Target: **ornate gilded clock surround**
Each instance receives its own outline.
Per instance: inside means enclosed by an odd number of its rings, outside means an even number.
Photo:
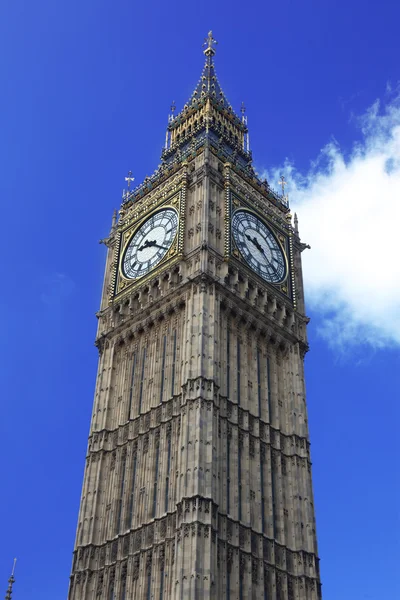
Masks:
[[[121,223],[121,229],[117,235],[117,239],[114,249],[113,271],[111,279],[111,287],[109,301],[110,305],[114,299],[135,288],[156,277],[167,265],[171,266],[176,262],[180,260],[183,252],[185,217],[186,191],[186,179],[184,179],[179,187],[175,187],[172,192],[155,199],[143,207],[139,214],[135,214],[133,206]],[[122,268],[122,260],[126,249],[132,237],[139,228],[154,214],[163,209],[169,209],[167,208],[176,210],[178,217],[178,230],[175,239],[166,254],[151,272],[137,279],[129,279],[125,277]]]
[[[243,209],[248,211],[256,216],[270,228],[278,242],[282,250],[286,264],[286,275],[285,280],[277,284],[270,283],[265,281],[263,283],[272,286],[279,291],[285,296],[291,299],[296,309],[296,295],[295,286],[293,252],[292,229],[290,222],[291,216],[289,212],[286,216],[286,220],[288,224],[284,226],[275,218],[272,220],[266,213],[259,210],[250,199],[248,201],[241,196],[240,192],[232,189],[230,178],[230,164],[225,164],[225,196],[226,210],[225,214],[226,226],[225,251],[225,260],[229,261],[232,258],[249,269],[256,277],[260,277],[249,266],[236,247],[233,237],[231,229],[232,218],[235,211],[239,209]]]

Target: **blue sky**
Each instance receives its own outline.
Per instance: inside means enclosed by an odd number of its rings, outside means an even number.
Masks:
[[[87,0],[62,2],[5,0],[0,7],[0,74],[2,244],[0,318],[2,332],[0,385],[2,392],[1,438],[3,445],[1,510],[0,584],[5,590],[14,555],[18,557],[14,599],[61,600],[66,599],[97,362],[97,351],[93,346],[105,255],[97,241],[108,234],[113,208],[118,207],[126,173],[131,168],[138,183],[158,165],[171,100],[180,108],[192,92],[203,67],[201,45],[210,27],[218,41],[216,67],[223,89],[237,111],[242,100],[246,102],[255,167],[274,183],[282,169],[288,177],[291,202],[299,214],[301,237],[313,247],[304,254],[311,348],[306,365],[315,495],[324,600],[394,600],[399,597],[398,568],[400,552],[398,420],[399,416],[400,279],[397,238],[400,190],[399,5],[395,1],[317,0],[242,3],[238,2],[170,3]]]

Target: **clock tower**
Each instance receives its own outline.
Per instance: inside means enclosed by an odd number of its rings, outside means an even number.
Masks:
[[[321,599],[303,366],[307,345],[301,262],[302,248],[295,219],[293,225],[286,196],[274,192],[266,181],[259,178],[253,169],[244,107],[240,118],[233,110],[221,88],[214,69],[215,43],[211,31],[206,41],[204,69],[195,90],[181,112],[170,116],[160,168],[136,188],[128,191],[106,241],[108,251],[96,342],[100,355],[68,600],[184,600],[188,599],[259,600],[317,600]]]

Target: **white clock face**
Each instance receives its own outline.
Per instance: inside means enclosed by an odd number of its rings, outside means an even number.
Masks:
[[[123,273],[126,278],[135,279],[143,276],[152,270],[164,257],[174,241],[178,228],[178,215],[176,211],[168,208],[158,211],[151,216],[140,226],[131,239],[124,254],[122,262]]]
[[[265,223],[258,218],[255,214],[245,210],[237,210],[234,214],[232,220],[232,231],[235,242],[238,249],[250,267],[261,277],[268,282],[276,284],[282,282],[286,277],[287,271],[286,260],[280,245],[275,236]]]

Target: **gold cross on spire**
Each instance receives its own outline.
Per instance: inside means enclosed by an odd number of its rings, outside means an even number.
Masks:
[[[129,192],[130,185],[134,180],[134,178],[132,176],[132,171],[130,170],[127,177],[125,177],[125,181],[127,181],[128,189]]]
[[[217,42],[213,37],[212,31],[210,30],[207,37],[204,42],[203,46],[207,46],[203,53],[207,56],[211,56],[215,55],[216,52],[214,47],[217,43]]]
[[[282,196],[284,196],[285,186],[287,185],[287,181],[285,179],[284,175],[281,175],[280,178],[281,182],[280,180],[279,186],[280,184],[282,188]]]

